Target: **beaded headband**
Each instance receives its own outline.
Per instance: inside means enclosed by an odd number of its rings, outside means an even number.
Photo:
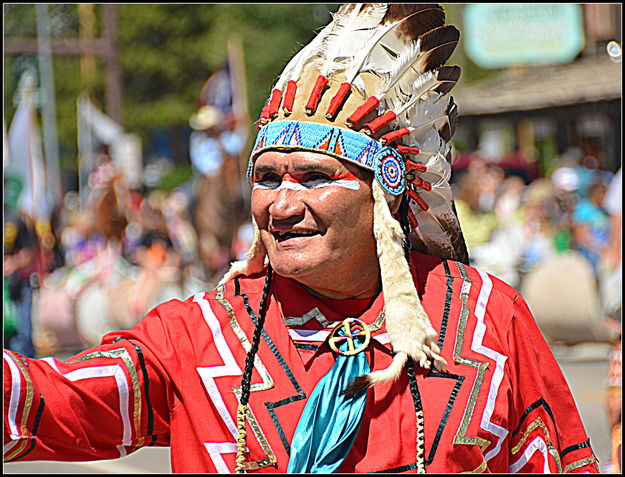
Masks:
[[[383,146],[377,141],[365,135],[350,130],[322,124],[294,121],[277,121],[262,128],[255,143],[248,166],[247,177],[250,184],[254,160],[263,152],[269,150],[307,150],[315,152],[321,152],[340,159],[349,161],[374,172],[385,191],[393,195],[400,195],[405,191],[404,160],[394,147]]]

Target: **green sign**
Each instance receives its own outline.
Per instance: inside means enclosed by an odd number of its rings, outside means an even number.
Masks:
[[[583,50],[584,42],[582,8],[580,4],[492,4],[467,4],[464,9],[464,29],[463,34],[466,53],[476,64],[484,68],[496,68],[527,64],[565,63],[571,61]]]

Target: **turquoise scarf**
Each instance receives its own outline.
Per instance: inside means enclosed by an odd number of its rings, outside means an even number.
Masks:
[[[341,394],[354,378],[369,373],[370,368],[364,351],[352,356],[338,355],[332,368],[317,384],[310,396],[297,426],[292,442],[287,473],[331,473],[336,472],[348,454],[357,435],[365,409],[367,391],[348,397]],[[345,352],[346,342],[340,347]]]

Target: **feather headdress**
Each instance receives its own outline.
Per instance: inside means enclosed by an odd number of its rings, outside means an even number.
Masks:
[[[454,133],[458,118],[457,108],[452,98],[446,95],[460,78],[460,67],[444,65],[459,42],[459,30],[445,23],[444,9],[437,4],[345,4],[334,14],[331,22],[289,62],[276,84],[258,122],[259,133],[250,160],[248,175],[252,170],[255,159],[265,150],[316,150],[352,162],[373,172],[374,224],[385,301],[386,325],[395,356],[389,369],[374,372],[356,381],[352,391],[398,377],[409,356],[424,368],[444,369],[445,362],[436,343],[436,334],[422,306],[403,252],[403,242],[408,239],[414,249],[447,259],[467,261],[466,247],[454,208],[450,189],[451,157],[447,144]],[[251,274],[262,270],[265,253],[257,235],[245,262],[236,262],[222,282],[239,273]],[[410,236],[406,237],[398,221],[391,213],[386,201],[401,194],[409,203]]]

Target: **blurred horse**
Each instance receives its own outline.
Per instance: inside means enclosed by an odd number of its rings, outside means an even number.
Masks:
[[[198,236],[198,242],[199,254],[204,267],[206,277],[209,282],[221,277],[233,259],[232,244],[239,226],[247,218],[245,201],[243,195],[240,168],[237,157],[225,153],[223,162],[214,175],[201,177],[197,193],[192,208],[192,222]]]
[[[123,172],[117,170],[111,160],[105,160],[90,176],[91,188],[88,204],[88,208],[93,212],[95,230],[108,239],[120,241],[125,228],[128,223],[126,211],[129,198],[129,192]]]

